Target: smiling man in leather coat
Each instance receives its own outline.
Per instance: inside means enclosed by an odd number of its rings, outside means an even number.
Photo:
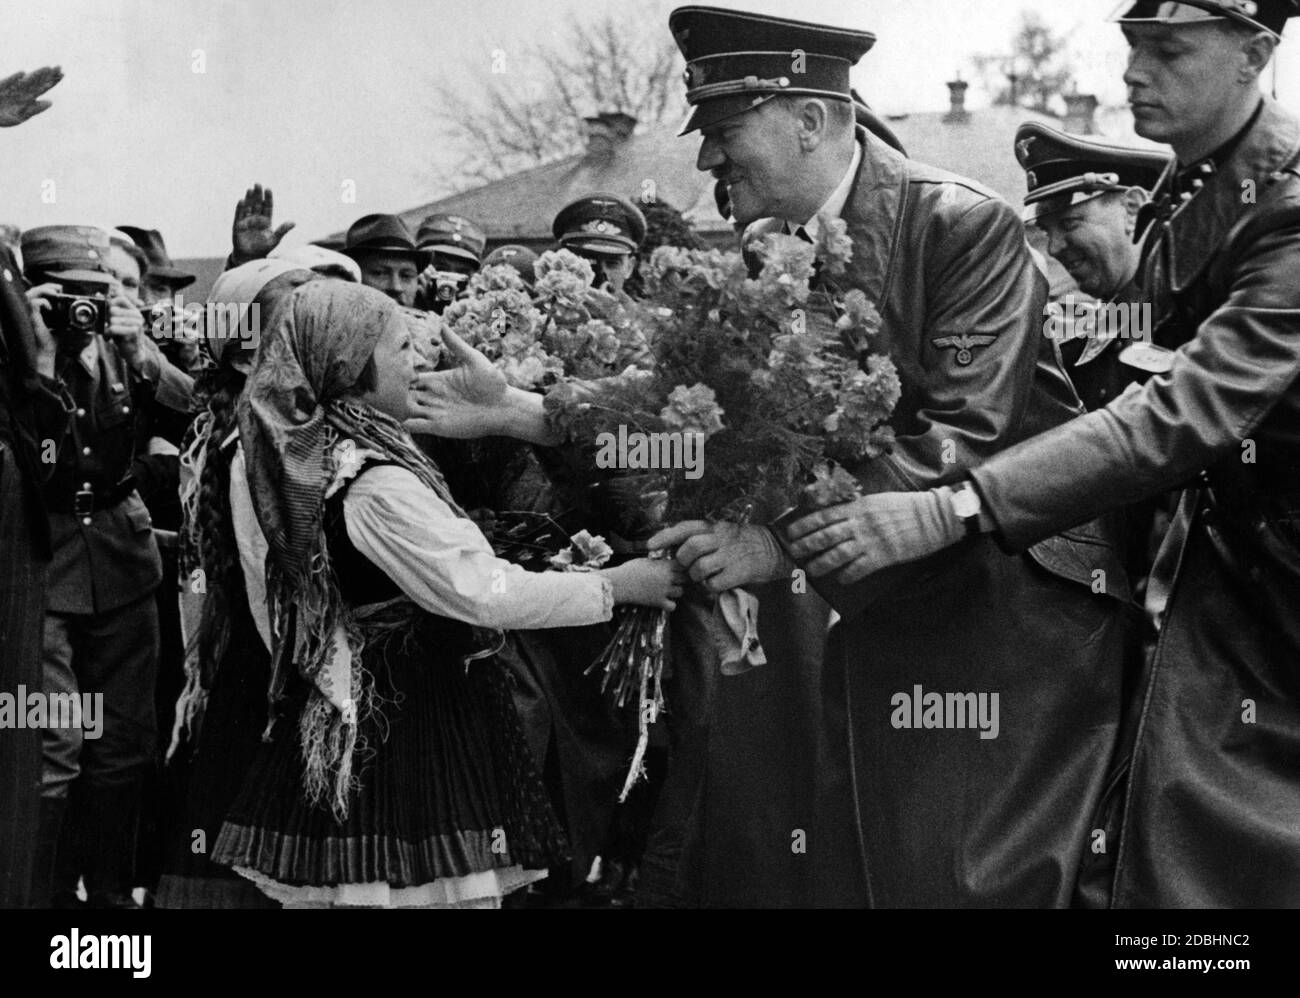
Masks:
[[[950,556],[915,565],[854,588],[817,585],[842,618],[829,635],[819,711],[788,710],[788,722],[745,734],[742,726],[719,727],[708,751],[723,758],[749,754],[752,740],[792,739],[788,729],[810,717],[826,726],[817,757],[791,759],[817,791],[817,818],[807,833],[807,869],[817,871],[815,904],[899,906],[1066,906],[1091,856],[1120,724],[1122,647],[1131,608],[1122,566],[1096,522],[1007,559],[990,539],[975,539]],[[909,159],[854,123],[847,71],[875,42],[869,33],[689,6],[675,11],[669,23],[688,62],[688,100],[696,107],[687,129],[702,132],[698,167],[727,182],[734,216],[758,232],[781,231],[814,238],[825,216],[844,218],[854,255],[831,295],[860,289],[880,311],[884,325],[872,345],[892,357],[902,380],[894,452],[851,469],[867,494],[955,483],[989,456],[1083,412],[1043,331],[1048,282],[1032,258],[1017,211],[975,183]],[[792,629],[791,616],[770,596],[790,597],[792,565],[767,527],[686,523],[662,533],[651,546],[673,546],[698,583],[715,592],[760,582],[759,637]],[[921,727],[899,722],[898,696],[916,694],[932,695],[1001,705],[997,737],[970,724],[934,727],[918,702]],[[700,834],[705,843],[756,832],[719,814]],[[807,629],[778,637],[787,646],[821,647],[823,632]],[[766,668],[777,674],[804,666],[799,658],[769,652]],[[793,829],[774,819],[762,831],[790,848]],[[701,798],[714,794],[722,762],[709,762]],[[717,698],[725,706],[728,678]]]

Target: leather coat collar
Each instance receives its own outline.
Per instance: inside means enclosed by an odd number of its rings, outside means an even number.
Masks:
[[[853,264],[844,278],[845,282],[863,291],[870,302],[882,303],[890,292],[895,270],[895,253],[901,243],[900,232],[903,220],[908,179],[908,160],[895,150],[860,127],[857,138],[863,149],[862,161],[842,214],[847,226],[847,233],[853,244]]]
[[[1260,188],[1254,191],[1255,203],[1264,196],[1264,188],[1286,176],[1283,168],[1292,162],[1300,151],[1300,121],[1283,111],[1276,101],[1266,97],[1262,111],[1233,153],[1206,182],[1204,187],[1187,202],[1176,207],[1170,217],[1151,236],[1166,255],[1171,286],[1175,294],[1183,294],[1199,277],[1234,225],[1253,202],[1242,201],[1249,181]],[[1157,187],[1152,200],[1158,204],[1171,196],[1176,177],[1176,164],[1170,164]]]

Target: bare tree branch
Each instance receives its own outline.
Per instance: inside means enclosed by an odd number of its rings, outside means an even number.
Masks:
[[[660,8],[638,16],[624,12],[589,21],[570,18],[559,42],[535,45],[513,59],[510,73],[457,73],[455,88],[443,82],[432,86],[434,112],[450,145],[461,151],[458,163],[449,174],[435,178],[442,194],[453,184],[480,183],[580,152],[584,142],[583,116],[618,110],[649,124],[682,117],[686,108],[680,78],[680,57],[666,28],[667,3],[660,0]]]

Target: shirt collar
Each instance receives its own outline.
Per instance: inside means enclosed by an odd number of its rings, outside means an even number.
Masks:
[[[824,215],[830,218],[839,218],[847,202],[862,159],[862,146],[855,140],[853,156],[846,172],[840,182],[823,205],[814,213],[813,217],[802,224],[810,239],[815,242],[820,234],[819,216]],[[786,233],[794,233],[801,224],[786,220]]]

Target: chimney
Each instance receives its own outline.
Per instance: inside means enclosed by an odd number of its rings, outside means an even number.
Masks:
[[[960,124],[968,122],[971,117],[965,107],[965,100],[969,84],[958,77],[956,80],[947,83],[950,93],[950,109],[944,118],[944,122]]]
[[[608,161],[614,157],[616,149],[624,143],[631,135],[637,122],[635,117],[620,111],[606,111],[584,118],[586,143],[586,159],[597,161]]]
[[[1063,124],[1064,131],[1081,135],[1090,135],[1098,133],[1095,115],[1099,105],[1099,99],[1091,94],[1075,94],[1064,97],[1066,108],[1066,115]]]

